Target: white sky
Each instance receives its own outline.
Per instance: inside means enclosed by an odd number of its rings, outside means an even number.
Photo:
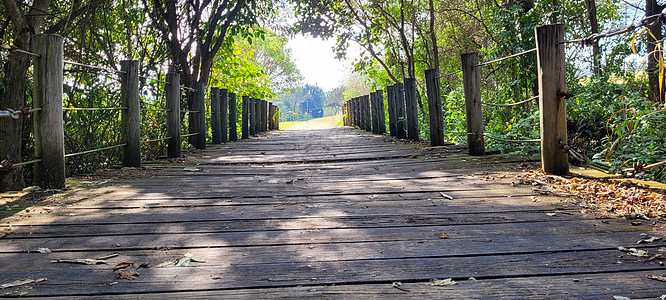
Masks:
[[[352,71],[351,60],[337,60],[333,51],[335,40],[331,39],[324,41],[319,38],[314,38],[309,36],[297,35],[289,40],[288,47],[291,48],[294,60],[304,78],[304,83],[321,87],[323,90],[328,91],[342,84]],[[350,47],[347,56],[352,57],[359,52],[354,48]]]

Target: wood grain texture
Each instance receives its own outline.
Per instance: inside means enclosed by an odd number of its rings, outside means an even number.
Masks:
[[[665,275],[660,256],[664,241],[637,245],[647,236],[666,238],[666,232],[647,222],[637,227],[624,219],[597,219],[596,215],[583,213],[569,198],[536,194],[530,186],[515,185],[513,163],[525,157],[494,155],[479,157],[468,156],[458,147],[433,149],[346,127],[325,129],[268,131],[233,144],[211,145],[205,151],[187,152],[184,161],[152,165],[143,169],[119,171],[66,192],[51,196],[45,204],[22,210],[0,222],[0,230],[5,234],[0,240],[0,284],[27,278],[47,278],[47,281],[2,290],[4,296],[16,297],[27,290],[29,296],[127,298],[360,298],[567,298],[652,297],[666,294],[666,286],[646,275]],[[148,262],[151,268],[139,268],[134,280],[118,279],[112,268],[123,261],[137,265]],[[90,265],[55,263],[50,261],[104,257],[117,251],[118,255],[106,259],[107,264]],[[162,263],[181,259],[188,252],[197,260],[186,267],[156,267]],[[620,246],[636,247],[649,253],[649,257],[635,257],[616,249]],[[429,284],[430,279],[454,278],[456,285],[443,287]],[[38,248],[49,248],[53,253],[36,253]],[[401,282],[403,290],[392,287],[392,282]],[[197,172],[185,171],[184,167],[197,167]]]

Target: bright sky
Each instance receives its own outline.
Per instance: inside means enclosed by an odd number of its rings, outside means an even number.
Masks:
[[[327,92],[343,83],[351,72],[351,60],[337,60],[332,49],[335,44],[335,40],[331,39],[324,41],[319,38],[314,38],[309,36],[297,35],[289,40],[288,45],[291,49],[296,64],[304,77],[304,83],[313,85],[317,85]],[[358,55],[358,51],[353,51],[350,46],[348,53],[348,57],[353,57],[354,54]]]

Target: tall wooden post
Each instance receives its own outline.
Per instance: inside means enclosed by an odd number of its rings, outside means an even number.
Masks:
[[[372,131],[371,120],[371,113],[370,100],[369,95],[365,95],[361,96],[361,98],[362,103],[363,101],[364,113],[364,129],[369,132]]]
[[[180,104],[181,97],[180,88],[180,73],[169,73],[165,76],[167,82],[165,86],[167,117],[167,136],[170,137],[167,146],[167,158],[177,158],[181,157],[181,127]]]
[[[343,122],[343,126],[347,126],[347,112],[346,108],[347,102],[343,102],[342,107]]]
[[[397,137],[403,139],[407,138],[406,123],[407,125],[406,114],[404,92],[404,87],[403,83],[397,83],[395,87],[395,102],[396,108],[395,108],[397,119]]]
[[[138,60],[124,60],[120,62],[121,66],[121,70],[125,72],[121,74],[121,103],[126,109],[122,111],[121,118],[122,143],[127,144],[124,148],[122,154],[123,167],[141,167],[141,153],[140,130],[141,121],[140,110]]]
[[[396,99],[395,95],[396,93],[396,85],[391,85],[387,87],[387,99],[389,119],[389,128],[391,136],[397,136],[397,118],[396,103],[395,105]]]
[[[352,112],[352,116],[351,123],[352,127],[356,127],[357,125],[357,120],[356,107],[355,98],[351,98],[349,101],[350,105],[350,111]]]
[[[480,85],[480,69],[478,66],[478,52],[461,54],[461,58],[463,77],[463,83],[465,98],[468,152],[470,155],[477,156],[485,155],[484,144],[484,134]]]
[[[220,89],[216,87],[212,87],[210,92],[211,110],[211,126],[212,144],[218,144],[222,143],[221,122],[221,115],[220,108],[221,104],[220,97]]]
[[[546,172],[558,175],[569,175],[568,152],[562,147],[567,144],[566,98],[561,94],[566,92],[565,75],[565,45],[559,42],[565,40],[563,24],[548,25],[535,28],[537,51],[537,60],[539,91],[540,117],[541,145],[542,168]]]
[[[229,97],[227,89],[220,89],[220,117],[221,139],[221,143],[228,143],[228,136],[229,132],[228,123],[229,116],[228,115]]]
[[[377,111],[376,96],[374,92],[371,92],[369,96],[370,107],[371,123],[371,129],[373,133],[373,134],[377,134],[378,130],[377,120],[377,116],[376,111]]]
[[[268,129],[272,131],[273,130],[275,130],[274,124],[275,126],[274,119],[275,111],[275,107],[272,102],[269,102],[268,122],[269,127]]]
[[[33,106],[42,109],[34,115],[35,156],[43,161],[35,164],[34,170],[35,174],[35,183],[42,188],[50,188],[59,189],[64,188],[66,183],[65,162],[63,111],[63,38],[55,35],[37,34],[32,39],[32,50],[41,56],[34,59],[33,84]]]
[[[249,102],[248,103],[248,109],[249,113],[248,117],[249,131],[249,135],[252,136],[256,135],[255,119],[256,115],[255,104],[255,99],[253,98],[248,98]]]
[[[441,99],[441,90],[439,76],[439,69],[430,69],[425,71],[427,95],[427,97],[429,108],[430,134],[431,146],[440,146],[444,145],[443,120],[443,113]]]
[[[238,137],[237,128],[237,101],[236,94],[234,93],[228,92],[229,104],[229,140],[234,142],[237,141]]]
[[[269,119],[268,114],[268,106],[269,102],[266,100],[262,100],[261,104],[262,116],[261,115],[262,131],[264,132],[268,131],[268,123]]]
[[[259,99],[255,99],[254,102],[254,122],[255,134],[261,132],[260,120],[261,116],[261,100]]]
[[[386,132],[385,118],[384,101],[383,94],[383,90],[380,89],[375,92],[377,100],[376,100],[378,104],[377,108],[378,110],[378,134],[385,134]]]
[[[196,106],[198,113],[196,116],[196,132],[200,133],[196,137],[195,148],[202,150],[206,149],[206,141],[208,130],[207,131],[206,113],[206,109],[204,96],[205,92],[205,87],[203,82],[196,82],[194,86],[196,102]]]
[[[245,139],[249,138],[249,128],[250,124],[249,120],[250,116],[250,112],[249,111],[251,106],[250,103],[250,98],[247,96],[242,96],[242,103],[241,130],[241,139]]]
[[[418,110],[417,105],[417,99],[416,80],[413,78],[404,78],[404,90],[406,111],[407,125],[407,135],[409,140],[415,141],[419,140]]]
[[[279,107],[276,107],[277,114],[276,117],[276,127],[278,131],[280,128],[280,111]]]

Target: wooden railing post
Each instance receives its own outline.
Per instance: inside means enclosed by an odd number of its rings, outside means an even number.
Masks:
[[[255,99],[253,98],[249,98],[248,107],[249,114],[248,117],[249,131],[249,135],[252,136],[256,135],[255,120],[256,111],[255,108]]]
[[[565,45],[559,42],[564,41],[564,25],[558,24],[556,25],[548,25],[535,28],[537,52],[537,69],[539,88],[540,122],[542,167],[545,172],[557,175],[569,175],[568,153],[564,148],[567,142],[566,98],[562,94],[566,92],[565,73]]]
[[[228,136],[229,132],[228,123],[229,116],[228,115],[229,97],[227,89],[220,89],[220,118],[221,140],[222,143],[228,143]]]
[[[387,87],[387,101],[388,105],[389,123],[390,136],[397,136],[397,118],[396,103],[395,105],[396,99],[395,95],[396,93],[396,85],[391,85]]]
[[[465,98],[467,132],[468,154],[476,156],[480,156],[485,154],[484,145],[484,134],[482,110],[480,86],[480,70],[478,66],[478,52],[466,53],[461,55],[461,59],[463,76],[463,83]]]
[[[261,131],[260,121],[261,115],[261,100],[259,99],[255,99],[254,102],[254,111],[253,109],[254,115],[254,122],[255,134],[260,133]]]
[[[236,94],[234,93],[228,92],[229,104],[229,140],[234,142],[237,141],[238,137],[237,130],[237,103]]]
[[[42,109],[34,115],[35,156],[42,160],[34,165],[35,184],[41,187],[59,189],[64,188],[66,183],[65,162],[63,112],[63,38],[55,35],[37,34],[32,39],[32,50],[41,56],[34,59],[33,84],[33,106]]]
[[[404,90],[406,111],[407,125],[407,135],[409,140],[415,141],[419,140],[418,110],[417,105],[417,99],[416,80],[413,78],[404,78]]]
[[[273,130],[275,130],[274,124],[275,125],[274,119],[275,111],[275,107],[272,102],[269,102],[269,106],[268,119],[269,128],[268,129],[272,131]]]
[[[352,114],[351,124],[353,128],[357,126],[357,120],[356,105],[355,98],[351,98],[349,101]]]
[[[141,167],[141,152],[140,129],[141,125],[139,87],[139,74],[138,72],[139,64],[137,60],[124,60],[120,62],[121,68],[125,73],[121,73],[121,100],[122,106],[127,108],[121,112],[121,121],[122,143],[127,144],[122,151],[122,162],[124,167]]]
[[[427,97],[429,108],[430,134],[431,146],[440,146],[444,145],[443,120],[443,113],[441,99],[441,90],[439,76],[439,69],[430,69],[425,71],[427,95]]]
[[[202,150],[206,149],[206,141],[208,130],[207,131],[206,113],[205,98],[204,100],[205,90],[205,86],[203,82],[196,82],[194,86],[195,92],[196,106],[195,106],[198,112],[198,115],[196,115],[195,132],[200,133],[196,137],[195,144],[195,148]]]
[[[378,112],[378,134],[385,134],[386,132],[385,118],[384,101],[383,94],[383,90],[380,89],[375,92],[376,96],[376,100],[378,104],[377,106]]]
[[[342,107],[343,122],[343,126],[348,126],[347,117],[348,117],[347,108],[347,101],[343,102]]]
[[[264,132],[268,131],[268,119],[269,121],[268,112],[268,101],[266,100],[262,100],[261,105],[261,109],[262,113],[261,118],[261,124],[262,132]]]
[[[169,73],[165,76],[167,82],[165,86],[167,117],[167,136],[170,137],[167,144],[168,145],[167,154],[168,158],[177,158],[181,157],[181,128],[180,105],[181,98],[180,87],[180,73]]]
[[[401,139],[407,139],[406,123],[407,123],[406,117],[405,104],[404,91],[404,87],[403,83],[397,83],[395,86],[395,108],[397,120],[397,137]]]
[[[277,113],[275,117],[276,123],[276,130],[279,130],[280,128],[280,111],[279,107],[276,106],[276,113]]]
[[[376,96],[374,92],[371,92],[369,95],[370,110],[371,122],[371,130],[373,134],[377,134],[378,130],[377,120],[377,116],[376,111],[377,111]]]
[[[249,131],[250,121],[249,123],[250,115],[250,106],[251,108],[250,98],[247,96],[242,96],[242,103],[241,130],[241,139],[245,139],[249,138]]]
[[[369,95],[364,95],[360,97],[362,98],[361,99],[364,110],[364,129],[369,132],[372,131],[371,120],[371,115],[370,106]]]
[[[220,144],[222,141],[221,124],[221,120],[220,105],[221,107],[220,98],[220,89],[216,87],[212,87],[210,92],[211,110],[211,124],[212,144]]]

